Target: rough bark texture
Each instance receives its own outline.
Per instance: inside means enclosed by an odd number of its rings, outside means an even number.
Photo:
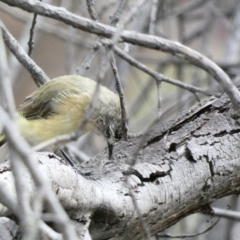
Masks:
[[[81,164],[80,169],[84,176],[80,176],[71,168],[61,163],[57,158],[41,160],[42,153],[35,156],[41,161],[40,169],[52,185],[65,209],[73,219],[84,225],[89,225],[90,233],[93,239],[142,239],[144,235],[139,219],[139,215],[133,202],[131,195],[133,195],[141,215],[152,235],[165,229],[191,213],[202,210],[209,204],[221,197],[240,192],[240,163],[239,159],[240,151],[240,127],[236,113],[232,109],[230,101],[224,94],[220,99],[211,98],[183,113],[174,120],[167,123],[158,123],[150,130],[143,144],[141,140],[143,136],[131,139],[127,142],[119,142],[114,149],[114,160],[110,161],[106,159],[107,153],[103,152],[87,162]],[[131,167],[132,157],[138,148],[142,144],[140,151],[136,158],[136,163]],[[9,213],[3,209],[0,214],[6,217]],[[0,175],[0,185],[4,181]],[[34,188],[29,190],[34,196]],[[0,171],[1,176],[5,171]]]
[[[112,182],[121,183],[119,191],[116,184],[116,191],[121,193],[121,195],[125,195],[125,199],[129,198],[128,189],[121,187],[124,176],[128,176],[131,187],[143,217],[150,229],[152,234],[162,230],[178,221],[185,216],[196,211],[219,198],[239,191],[239,171],[240,167],[239,156],[240,151],[239,142],[240,134],[239,136],[240,127],[238,121],[234,119],[235,113],[232,109],[228,98],[225,95],[219,99],[212,98],[185,112],[178,116],[176,120],[166,123],[160,123],[151,130],[148,137],[143,145],[131,172],[128,171],[128,164],[136,148],[140,142],[142,138],[132,139],[127,143],[121,143],[115,149],[115,161],[111,163],[107,161],[101,173],[96,167],[103,158],[103,154],[98,155],[96,158],[90,161],[83,166],[83,171],[89,171],[90,175],[95,177],[98,175],[102,179],[111,179]],[[125,218],[125,221],[119,222],[120,226],[114,230],[109,216],[94,214],[92,217],[91,226],[92,234],[98,238],[100,233],[105,237],[108,231],[118,232],[122,239],[142,238],[137,213],[132,211],[125,211],[125,217],[121,211],[116,217],[116,221]],[[130,205],[132,200],[128,200]]]

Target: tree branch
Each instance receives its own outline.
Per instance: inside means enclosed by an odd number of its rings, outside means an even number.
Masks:
[[[126,239],[140,239],[143,235],[143,231],[139,224],[139,216],[136,211],[130,195],[130,190],[134,195],[143,219],[150,230],[152,235],[167,228],[186,216],[197,211],[221,197],[239,192],[240,186],[239,136],[240,128],[238,123],[233,117],[233,110],[229,99],[224,94],[220,99],[212,98],[192,108],[186,113],[182,113],[174,120],[168,123],[159,123],[152,128],[146,141],[137,157],[137,162],[129,170],[129,161],[141,141],[141,137],[132,138],[127,142],[121,142],[116,145],[112,162],[106,159],[106,153],[102,152],[94,158],[78,165],[84,177],[80,175],[72,168],[64,164],[60,159],[46,153],[35,153],[34,157],[39,161],[39,171],[52,187],[62,205],[72,220],[79,224],[79,228],[89,228],[91,237],[95,239],[103,239],[116,236]],[[10,168],[5,164],[0,166],[0,186],[12,185]],[[1,206],[1,216],[9,216],[11,212]],[[30,199],[36,194],[35,190],[30,183],[29,187]],[[0,188],[4,191],[9,191],[12,187]],[[125,183],[125,176],[128,176],[128,184]],[[26,182],[33,181],[26,176]]]

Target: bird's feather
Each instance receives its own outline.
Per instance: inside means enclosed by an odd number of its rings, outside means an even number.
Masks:
[[[42,118],[46,119],[54,114],[57,114],[56,110],[60,104],[64,103],[66,98],[71,99],[71,96],[76,95],[80,96],[88,94],[90,96],[93,91],[89,92],[89,85],[94,85],[93,81],[86,78],[80,78],[82,79],[72,77],[72,78],[66,80],[63,76],[57,79],[54,79],[43,85],[30,95],[25,100],[20,106],[18,110],[26,119],[38,119]]]

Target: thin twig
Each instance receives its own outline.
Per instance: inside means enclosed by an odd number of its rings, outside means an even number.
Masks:
[[[32,25],[30,29],[30,37],[28,42],[29,48],[28,54],[30,57],[33,49],[34,42],[33,38],[35,26],[37,21],[36,22],[37,16],[37,15],[35,12],[33,17],[32,24]],[[41,3],[42,0],[40,0]]]
[[[169,40],[154,36],[139,33],[132,31],[127,31],[125,30],[120,33],[121,40],[125,41],[129,43],[135,44],[153,49],[160,50],[182,58],[189,61],[193,64],[203,69],[213,76],[219,83],[223,88],[228,95],[232,102],[235,109],[238,110],[240,109],[240,93],[236,87],[232,82],[225,72],[221,69],[213,62],[209,59],[201,54],[177,42]],[[79,29],[106,37],[112,37],[117,30],[113,27],[84,18],[71,13],[66,10],[62,8],[51,6],[47,4],[39,2],[35,2],[28,0],[16,1],[18,0],[2,0],[2,2],[19,7],[28,11],[38,13],[38,14],[53,18]]]
[[[177,9],[176,9],[174,14],[179,15],[185,14],[189,12],[199,8],[207,2],[209,1],[205,0],[197,0],[195,1],[191,1],[184,4],[180,7],[178,5]]]
[[[83,46],[87,48],[91,47],[93,43],[91,39],[87,40],[80,35],[71,35],[70,39],[69,37],[69,33],[68,29],[64,28],[63,26],[57,25],[50,21],[46,21],[46,19],[43,21],[41,21],[41,24],[37,24],[36,27],[39,30],[45,33],[56,36],[61,39],[75,44],[79,46]],[[29,14],[25,12],[21,11],[17,11],[17,10],[13,8],[9,8],[9,7],[3,4],[1,4],[1,10],[3,10],[14,18],[21,21],[28,23],[30,20]]]
[[[115,58],[111,49],[110,49],[106,44],[105,47],[107,51],[109,59],[113,72],[115,79],[116,84],[116,88],[118,92],[120,100],[122,119],[122,131],[124,140],[127,140],[127,117],[125,104],[122,86],[121,85],[120,79],[117,68]],[[137,204],[136,199],[133,193],[128,185],[128,177],[125,177],[125,181],[128,187],[130,196],[131,196],[134,205],[139,217],[139,220],[143,229],[146,239],[150,239],[151,235],[149,230],[145,222],[142,217],[140,210]],[[91,6],[91,11],[89,11],[89,13],[93,20],[98,21],[98,18],[94,9],[93,8],[92,0],[87,0],[88,4],[88,6]],[[119,32],[121,31],[121,27],[122,29],[124,25],[123,23],[119,28]],[[129,20],[132,15],[128,15],[129,19],[127,17],[126,22]],[[133,12],[130,13],[134,13],[134,10]],[[114,42],[113,45],[114,47]]]
[[[149,34],[154,35],[155,29],[156,18],[157,14],[158,6],[158,0],[152,0],[152,5],[150,17],[149,32]]]
[[[8,144],[9,148],[9,153],[11,166],[11,170],[13,174],[14,178],[15,188],[16,186],[17,199],[18,213],[17,215],[20,221],[20,224],[23,235],[22,238],[24,240],[32,239],[36,239],[37,238],[38,230],[38,220],[35,215],[31,207],[29,200],[29,195],[28,186],[25,181],[25,175],[22,174],[23,170],[25,167],[23,162],[18,151],[10,140]]]
[[[17,216],[18,214],[18,207],[16,193],[14,188],[12,184],[11,186],[9,183],[11,181],[7,181],[7,182],[8,183],[4,182],[5,185],[4,186],[0,185],[0,203],[7,207],[11,212]],[[8,191],[5,190],[8,189]],[[8,167],[10,168],[9,165]]]
[[[108,46],[105,46],[106,50],[108,53],[109,60],[112,68],[115,79],[116,84],[116,88],[119,95],[121,109],[122,123],[122,130],[123,138],[126,142],[127,138],[127,133],[128,129],[127,124],[127,115],[126,108],[123,91],[120,79],[117,68],[115,59],[113,54],[111,50],[109,50]],[[94,5],[92,0],[87,0],[87,4],[89,13],[91,17],[94,21],[99,21],[99,19],[95,10],[93,7],[93,5]]]
[[[77,68],[76,73],[78,75],[83,75],[85,71],[89,69],[91,65],[92,60],[93,60],[97,53],[100,48],[101,44],[102,45],[99,40],[98,38],[94,44],[92,49],[91,49],[86,57],[82,63],[80,67]]]
[[[84,72],[90,68],[91,63],[93,59],[96,55],[102,44],[99,43],[99,37],[95,42],[92,49],[91,50],[88,54],[86,58],[84,60],[81,65],[76,71],[77,75],[83,75]],[[89,14],[94,21],[99,21],[98,15],[93,7],[94,6],[94,2],[90,0],[87,0],[86,3],[87,3],[87,7]]]
[[[119,3],[118,7],[114,14],[110,17],[111,20],[110,25],[115,26],[116,26],[119,21],[122,14],[125,9],[126,5],[126,2],[127,4],[128,0],[120,0]]]
[[[96,55],[98,51],[102,45],[100,42],[101,37],[100,39],[99,37],[93,45],[93,47],[84,60],[79,68],[77,68],[76,73],[78,75],[83,75],[84,72],[90,68],[91,63],[93,59]],[[119,6],[116,11],[111,18],[111,25],[116,25],[119,20],[121,14],[124,9],[125,5],[127,0],[122,0],[121,2],[120,0]],[[88,11],[91,17],[94,21],[99,21],[99,18],[94,8],[93,9],[94,3],[90,0],[89,0],[85,2],[87,2]]]
[[[109,60],[105,57],[106,56],[102,54],[102,56],[100,62],[100,66],[98,72],[98,74],[96,78],[96,81],[101,83],[106,77],[106,75],[110,67],[110,64],[108,64]],[[100,41],[99,44],[102,44]]]
[[[17,195],[17,199],[19,207],[17,210],[17,215],[20,221],[20,224],[22,228],[22,239],[26,240],[29,239],[35,239],[37,235],[37,224],[31,224],[37,221],[31,209],[28,199],[29,199],[28,192],[26,191],[26,187],[24,183],[24,177],[22,174],[22,169],[25,167],[20,159],[17,151],[15,151],[10,141],[9,147],[12,151],[9,151],[12,172],[13,172],[16,191]],[[12,119],[15,119],[15,108],[13,94],[11,86],[11,82],[9,78],[7,63],[5,48],[3,42],[2,36],[2,32],[0,30],[0,63],[1,61],[0,68],[0,85],[2,100],[2,102]]]
[[[45,198],[52,212],[57,215],[61,224],[64,239],[72,240],[73,239],[77,239],[76,233],[74,227],[66,213],[63,209],[56,196],[53,191],[42,176],[38,169],[36,160],[33,157],[33,153],[30,148],[26,141],[21,137],[16,126],[8,116],[4,110],[0,106],[0,120],[4,125],[6,135],[14,150],[17,151],[21,159],[25,165],[28,169],[38,189],[44,189]]]
[[[110,62],[113,72],[115,78],[116,88],[118,92],[120,100],[121,109],[122,125],[122,130],[123,138],[126,142],[127,138],[127,133],[128,129],[127,124],[127,114],[125,101],[122,87],[119,75],[117,69],[116,62],[113,54],[112,51],[110,52],[108,52]]]
[[[1,105],[2,103],[4,107],[11,117],[13,120],[15,117],[15,106],[13,94],[11,85],[11,81],[9,77],[9,71],[7,63],[7,57],[4,44],[3,41],[2,31],[0,31],[0,81],[1,101]]]
[[[92,0],[86,0],[88,10],[89,14],[92,19],[93,20],[99,22],[99,18],[93,6],[94,6],[94,1]]]
[[[208,4],[209,6],[209,7],[214,15],[218,17],[223,23],[226,28],[230,30],[232,34],[231,37],[235,38],[239,43],[240,37],[238,33],[237,34],[236,27],[231,23],[233,22],[230,22],[228,17],[227,17],[220,11],[218,7],[216,7],[214,3],[211,1],[210,0]]]
[[[160,81],[166,82],[187,90],[194,93],[195,92],[201,93],[208,96],[217,95],[218,97],[218,94],[208,90],[204,90],[200,88],[187,84],[183,83],[178,80],[167,77],[147,67],[143,64],[139,62],[128,54],[115,45],[112,50],[119,56],[124,59],[130,64],[134,66],[148,74],[154,78],[155,80]],[[107,43],[106,40],[105,43]]]
[[[47,148],[48,147],[54,145],[63,143],[77,140],[78,137],[77,136],[76,132],[72,132],[72,133],[61,135],[55,137],[40,143],[36,145],[32,148],[34,152],[35,151],[40,151]]]
[[[215,216],[223,217],[229,219],[235,220],[236,221],[240,221],[240,212],[230,210],[222,209],[214,207],[212,208]]]
[[[68,134],[65,134],[57,136],[41,143],[33,147],[34,152],[35,151],[38,151],[46,148],[49,146],[56,145],[54,144],[64,143],[76,140],[82,135],[82,130],[89,120],[96,112],[96,111],[95,107],[98,100],[100,88],[100,83],[98,82],[94,90],[93,96],[90,102],[89,103],[88,109],[86,110],[84,115],[77,129],[74,131]]]
[[[63,239],[62,235],[58,233],[51,228],[44,222],[40,220],[39,223],[39,227],[41,231],[45,234],[46,238],[46,239],[57,240],[63,240]]]
[[[183,238],[181,239],[186,238],[195,237],[203,234],[209,231],[214,227],[216,226],[220,219],[219,217],[218,220],[209,227],[203,231],[198,233],[193,234],[177,235],[172,235],[167,233],[157,234],[158,239],[163,238]]]
[[[144,0],[140,0],[136,2],[134,2],[134,3],[132,7],[131,7],[129,12],[119,21],[116,32],[114,34],[112,37],[111,42],[112,40],[112,46],[116,44],[121,37],[121,33],[123,32],[124,28],[126,25],[132,18],[135,14],[139,12],[139,9],[148,1]]]
[[[22,48],[18,43],[16,40],[10,33],[4,25],[0,19],[0,27],[2,31],[3,38],[6,45],[9,49],[16,57],[21,63],[31,74],[37,85],[41,85],[48,81],[49,80],[45,73],[44,74],[43,70],[38,67],[35,63]]]

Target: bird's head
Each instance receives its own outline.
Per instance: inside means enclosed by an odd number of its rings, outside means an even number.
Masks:
[[[112,155],[113,147],[116,142],[121,140],[122,138],[122,123],[121,116],[120,114],[116,114],[110,113],[108,114],[103,116],[99,116],[96,122],[97,133],[98,133],[103,136],[106,140],[108,145],[109,153],[109,159],[111,159]]]

